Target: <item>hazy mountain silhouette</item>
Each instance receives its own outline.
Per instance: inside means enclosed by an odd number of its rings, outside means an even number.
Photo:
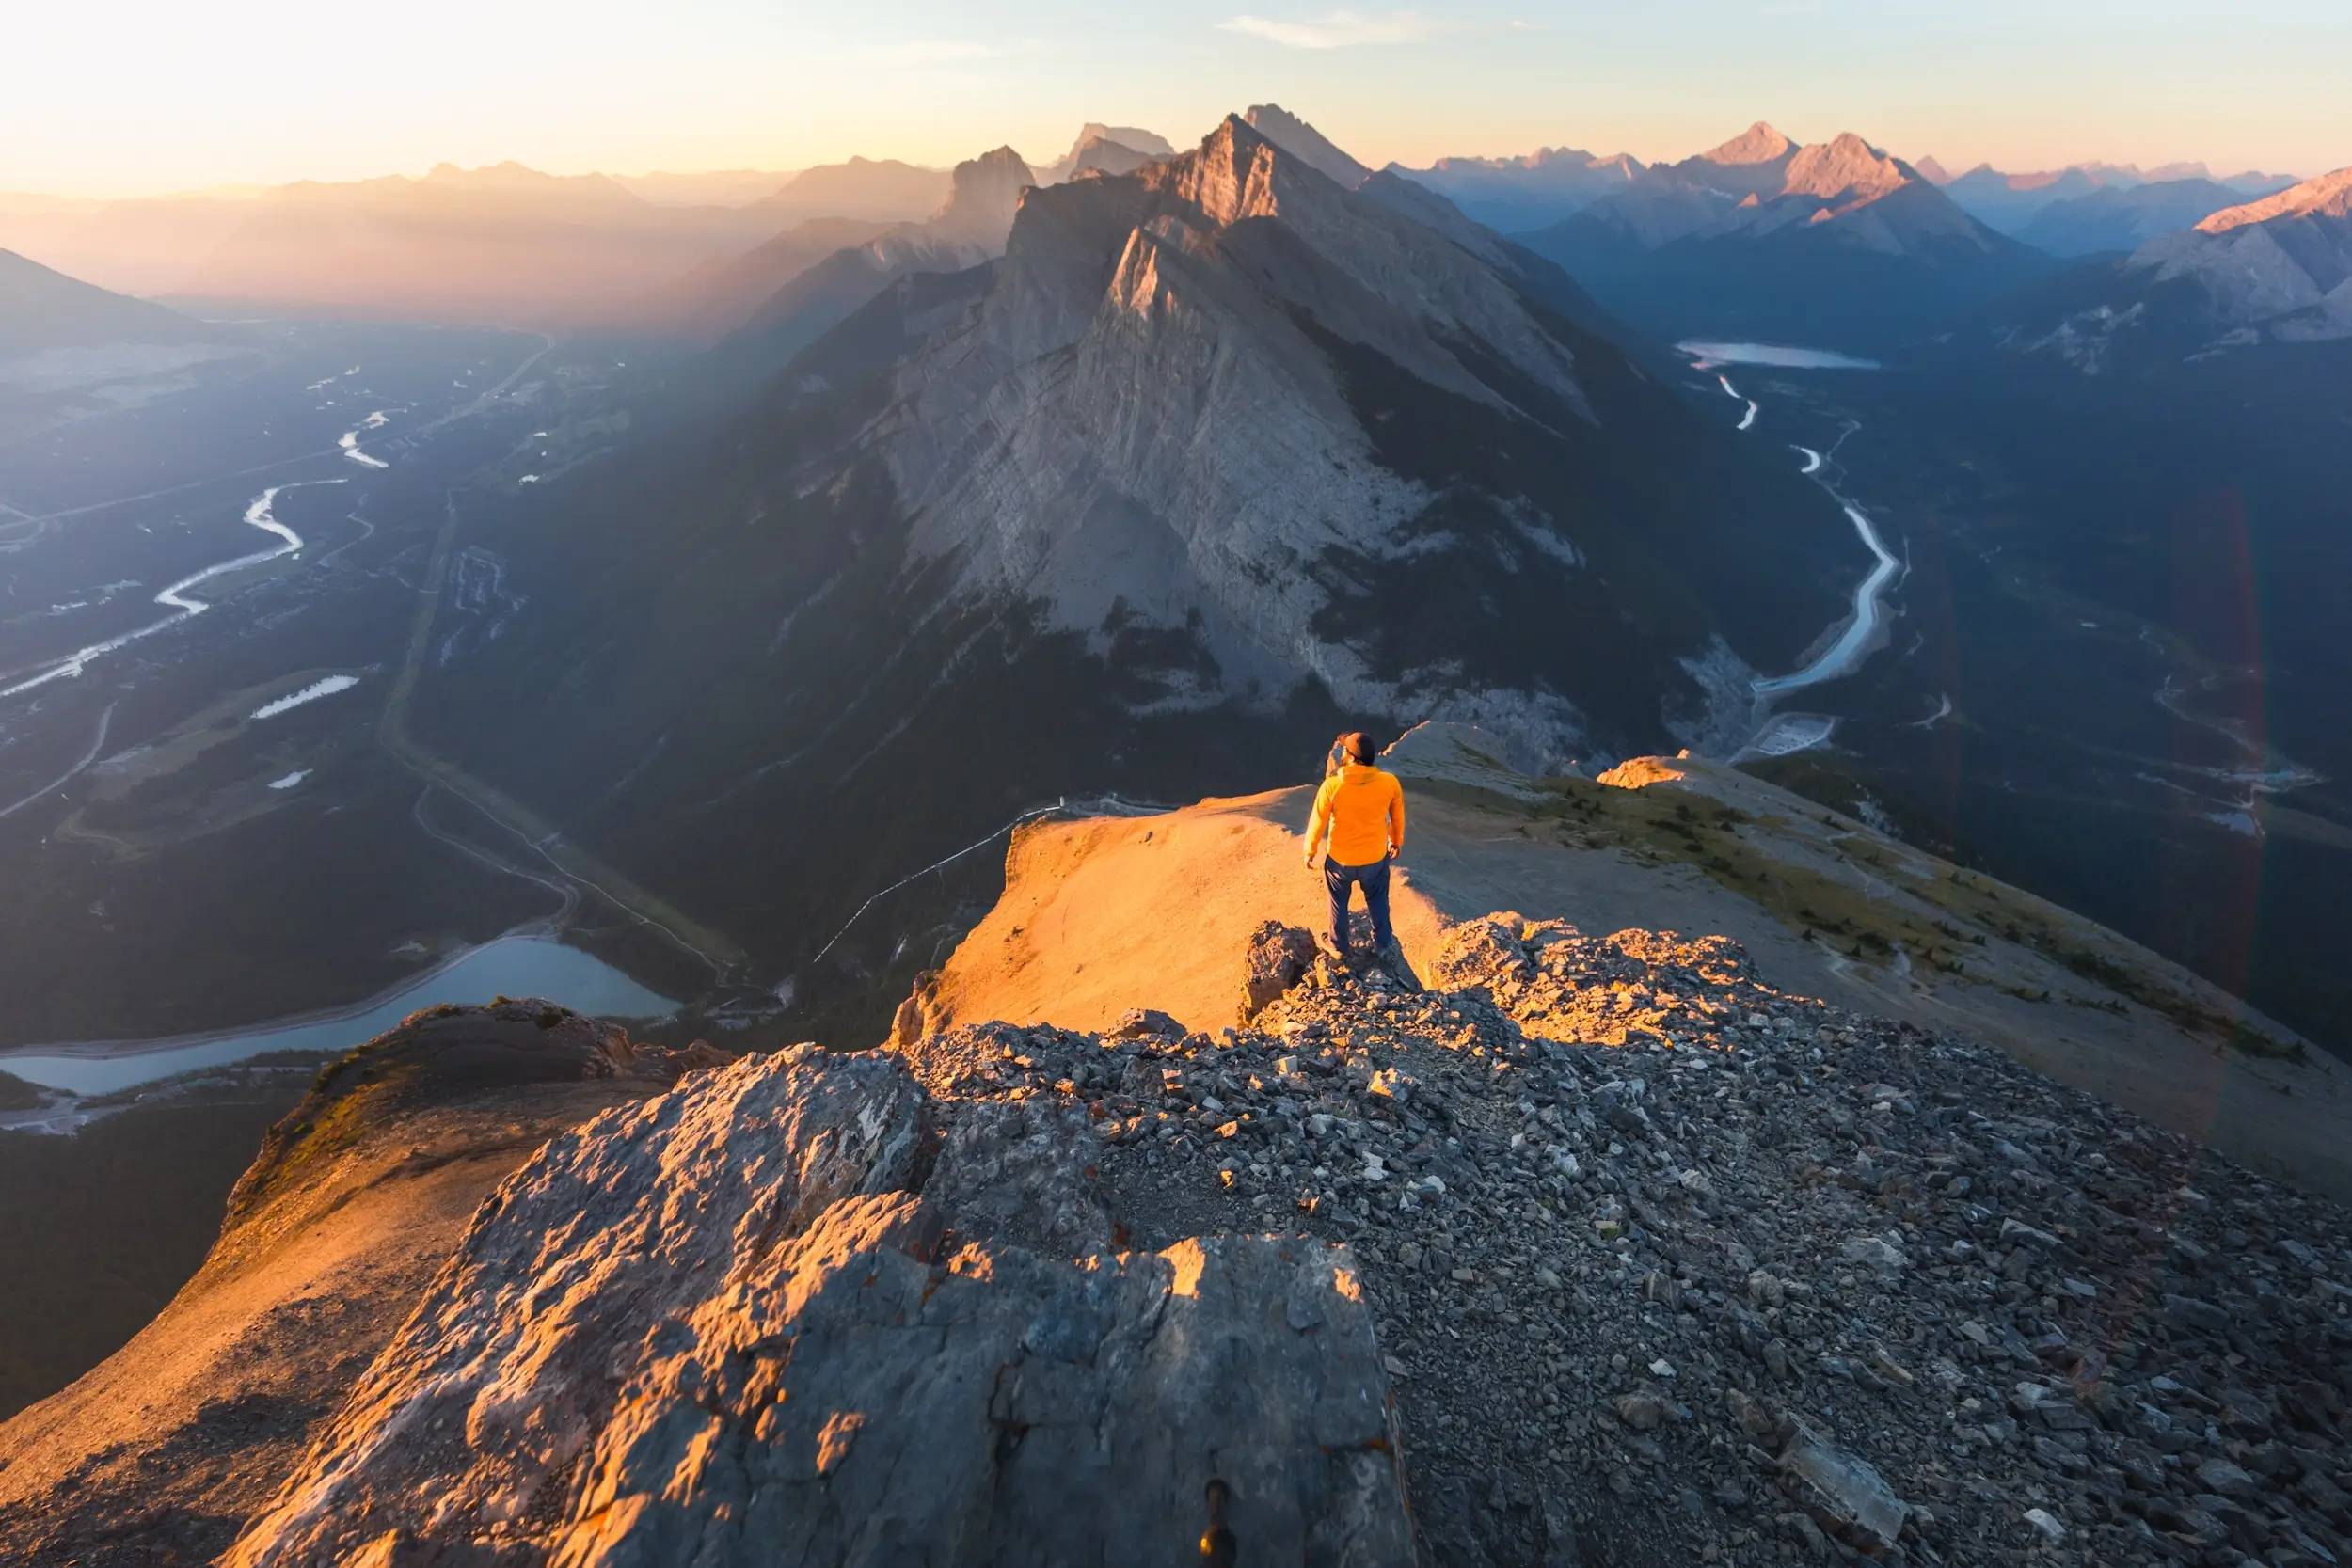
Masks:
[[[470,171],[442,165],[419,180],[399,176],[342,183],[302,182],[262,190],[51,208],[0,200],[0,241],[101,285],[160,298],[235,302],[264,309],[571,329],[632,325],[660,287],[703,261],[738,252],[776,231],[777,219],[756,208],[655,206],[605,175],[550,176],[512,163]]]
[[[801,171],[784,170],[729,169],[689,172],[654,171],[644,175],[613,175],[615,182],[642,199],[658,206],[740,206],[776,195]]]
[[[1518,233],[1545,227],[1624,189],[1647,167],[1627,154],[1597,156],[1576,149],[1544,149],[1526,156],[1500,158],[1441,157],[1422,170],[1391,164],[1390,171],[1445,196],[1473,220],[1503,233]]]
[[[202,325],[167,308],[91,286],[8,250],[0,250],[0,358],[54,348],[124,343],[175,343],[203,336]]]
[[[2215,213],[2245,203],[2244,194],[2209,179],[2157,181],[2136,185],[2108,185],[2042,207],[2016,233],[2021,241],[2063,259],[2107,251],[2130,251],[2159,235],[2191,227]]]
[[[895,160],[853,157],[840,164],[817,166],[797,174],[771,196],[753,204],[753,211],[782,225],[816,217],[853,218],[888,222],[914,221],[935,210],[948,197],[951,181],[949,171],[921,167]]]
[[[1001,253],[1023,191],[1033,182],[1032,173],[1011,148],[1004,147],[956,166],[946,200],[923,222],[866,230],[850,220],[818,220],[801,226],[723,268],[704,288],[693,278],[681,287],[695,334],[707,340],[742,327],[747,341],[730,346],[729,356],[750,362],[779,363],[866,304],[897,278],[917,272],[958,272]]]
[[[1994,230],[2022,239],[2025,228],[2042,212],[2058,203],[2078,199],[2102,189],[2131,190],[2148,184],[2203,180],[2228,187],[2238,200],[2268,194],[2296,183],[2294,177],[2248,171],[2217,180],[2202,163],[2180,163],[2144,171],[2132,165],[2090,163],[2049,171],[2005,173],[1981,164],[1954,178],[1939,172],[1930,176],[1962,207]]]
[[[1130,172],[1146,161],[1173,155],[1174,149],[1159,135],[1137,127],[1115,127],[1089,121],[1061,159],[1035,169],[1037,184],[1057,184],[1093,169],[1120,175]]]

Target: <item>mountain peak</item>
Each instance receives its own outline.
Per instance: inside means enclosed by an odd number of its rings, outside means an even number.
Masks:
[[[1372,173],[1368,167],[1332,143],[1311,125],[1273,103],[1251,106],[1242,118],[1259,135],[1351,190],[1363,182]]]
[[[1770,163],[1789,155],[1797,145],[1767,122],[1758,120],[1739,135],[1697,156],[1700,160],[1722,165],[1741,166]]]
[[[1166,138],[1153,132],[1139,127],[1108,125],[1101,122],[1086,122],[1073,146],[1073,155],[1091,142],[1105,141],[1156,157],[1174,156],[1175,149]]]
[[[2352,166],[2292,186],[2264,198],[2213,214],[2195,226],[2200,232],[2217,234],[2282,217],[2313,216],[2344,218],[2352,215]]]
[[[609,188],[619,194],[626,190],[602,173],[563,177],[537,169],[512,159],[499,163],[466,168],[445,161],[437,165],[423,176],[422,182],[459,189],[479,190],[579,190]]]
[[[957,165],[952,173],[949,198],[930,221],[929,227],[945,237],[973,241],[992,248],[1001,246],[1024,191],[1037,182],[1029,166],[1010,146],[1002,146]]]
[[[1784,194],[1799,194],[1829,198],[1867,199],[1882,196],[1910,182],[1901,166],[1851,133],[1842,133],[1829,143],[1804,147],[1795,152],[1787,168]]]

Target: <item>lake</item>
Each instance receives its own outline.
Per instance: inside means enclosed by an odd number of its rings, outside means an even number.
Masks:
[[[498,995],[548,998],[582,1013],[602,1017],[643,1018],[669,1015],[677,1006],[592,955],[544,937],[516,935],[493,940],[422,975],[345,1010],[224,1032],[151,1041],[124,1041],[24,1048],[0,1053],[0,1070],[40,1085],[85,1096],[103,1094],[266,1053],[285,1052],[340,1053],[390,1028],[413,1011],[443,1003],[485,1004]]]
[[[1879,362],[1833,352],[1794,346],[1742,342],[1687,341],[1676,344],[1679,351],[1709,364],[1755,365],[1776,368],[1842,370],[1879,370]]]

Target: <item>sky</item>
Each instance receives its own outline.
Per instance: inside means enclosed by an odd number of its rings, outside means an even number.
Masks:
[[[1372,166],[1567,145],[1653,159],[1699,151],[1762,118],[1804,141],[1851,130],[1900,156],[2022,170],[2090,159],[2312,174],[2352,164],[2352,2],[2332,0],[1610,0],[1347,8],[1263,0],[1163,5],[865,0],[818,6],[789,0],[420,0],[322,8],[315,0],[85,0],[12,7],[0,56],[0,189],[105,197],[299,179],[349,179],[515,159],[557,173],[797,167],[859,154],[945,166],[1002,142],[1047,163],[1088,119],[1150,127],[1182,145],[1248,103],[1279,102]]]

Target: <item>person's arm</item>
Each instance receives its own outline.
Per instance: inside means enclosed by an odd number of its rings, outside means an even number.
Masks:
[[[1390,858],[1394,859],[1401,854],[1406,833],[1406,816],[1402,784],[1391,777],[1391,793],[1388,815]]]
[[[1305,860],[1310,866],[1314,863],[1327,830],[1330,806],[1336,780],[1327,780],[1318,789],[1314,801],[1306,838]]]

